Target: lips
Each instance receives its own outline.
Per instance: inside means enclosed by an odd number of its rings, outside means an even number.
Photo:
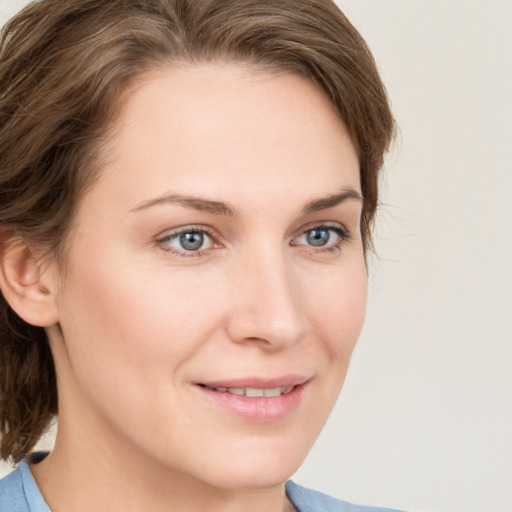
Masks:
[[[199,383],[195,387],[211,402],[221,406],[221,411],[236,415],[250,421],[276,421],[286,417],[299,407],[303,390],[308,384],[310,379],[296,375],[270,379],[250,378]]]

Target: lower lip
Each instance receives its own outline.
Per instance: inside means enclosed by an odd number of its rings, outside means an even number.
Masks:
[[[285,418],[298,408],[300,404],[302,393],[307,383],[295,386],[289,393],[283,394],[277,397],[250,397],[223,392],[216,391],[212,389],[197,385],[196,388],[208,399],[222,406],[229,411],[245,419],[253,421],[268,422],[277,421]]]

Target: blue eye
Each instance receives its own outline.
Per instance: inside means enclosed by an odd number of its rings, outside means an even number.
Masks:
[[[324,246],[328,244],[331,238],[331,230],[325,229],[314,229],[305,233],[306,239],[308,244],[314,246]]]
[[[346,230],[340,227],[319,226],[312,229],[308,230],[298,237],[297,242],[301,245],[306,245],[318,248],[334,248],[339,247],[343,240],[348,240],[350,237]]]
[[[161,240],[161,242],[172,247],[180,251],[195,252],[208,249],[213,246],[213,242],[210,236],[206,232],[195,230],[188,230],[173,234]]]

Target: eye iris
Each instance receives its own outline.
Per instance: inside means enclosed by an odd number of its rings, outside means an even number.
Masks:
[[[191,232],[187,233],[182,233],[179,238],[181,245],[185,250],[192,251],[200,249],[204,242],[204,234],[197,232]]]
[[[313,246],[322,246],[328,243],[330,238],[330,234],[329,230],[323,229],[313,229],[307,233],[306,237],[309,244]]]

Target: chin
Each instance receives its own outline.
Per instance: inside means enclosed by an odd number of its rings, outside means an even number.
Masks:
[[[292,443],[284,441],[277,447],[269,443],[255,443],[261,445],[246,448],[225,456],[220,463],[213,464],[209,471],[210,475],[208,479],[213,486],[224,489],[267,489],[284,484],[300,467],[311,447],[298,446],[298,442]]]
[[[260,490],[273,488],[284,484],[295,473],[299,466],[291,468],[248,468],[243,471],[234,470],[234,471],[227,470],[227,471],[218,470],[217,474],[212,477],[208,483],[214,487],[227,490]]]

